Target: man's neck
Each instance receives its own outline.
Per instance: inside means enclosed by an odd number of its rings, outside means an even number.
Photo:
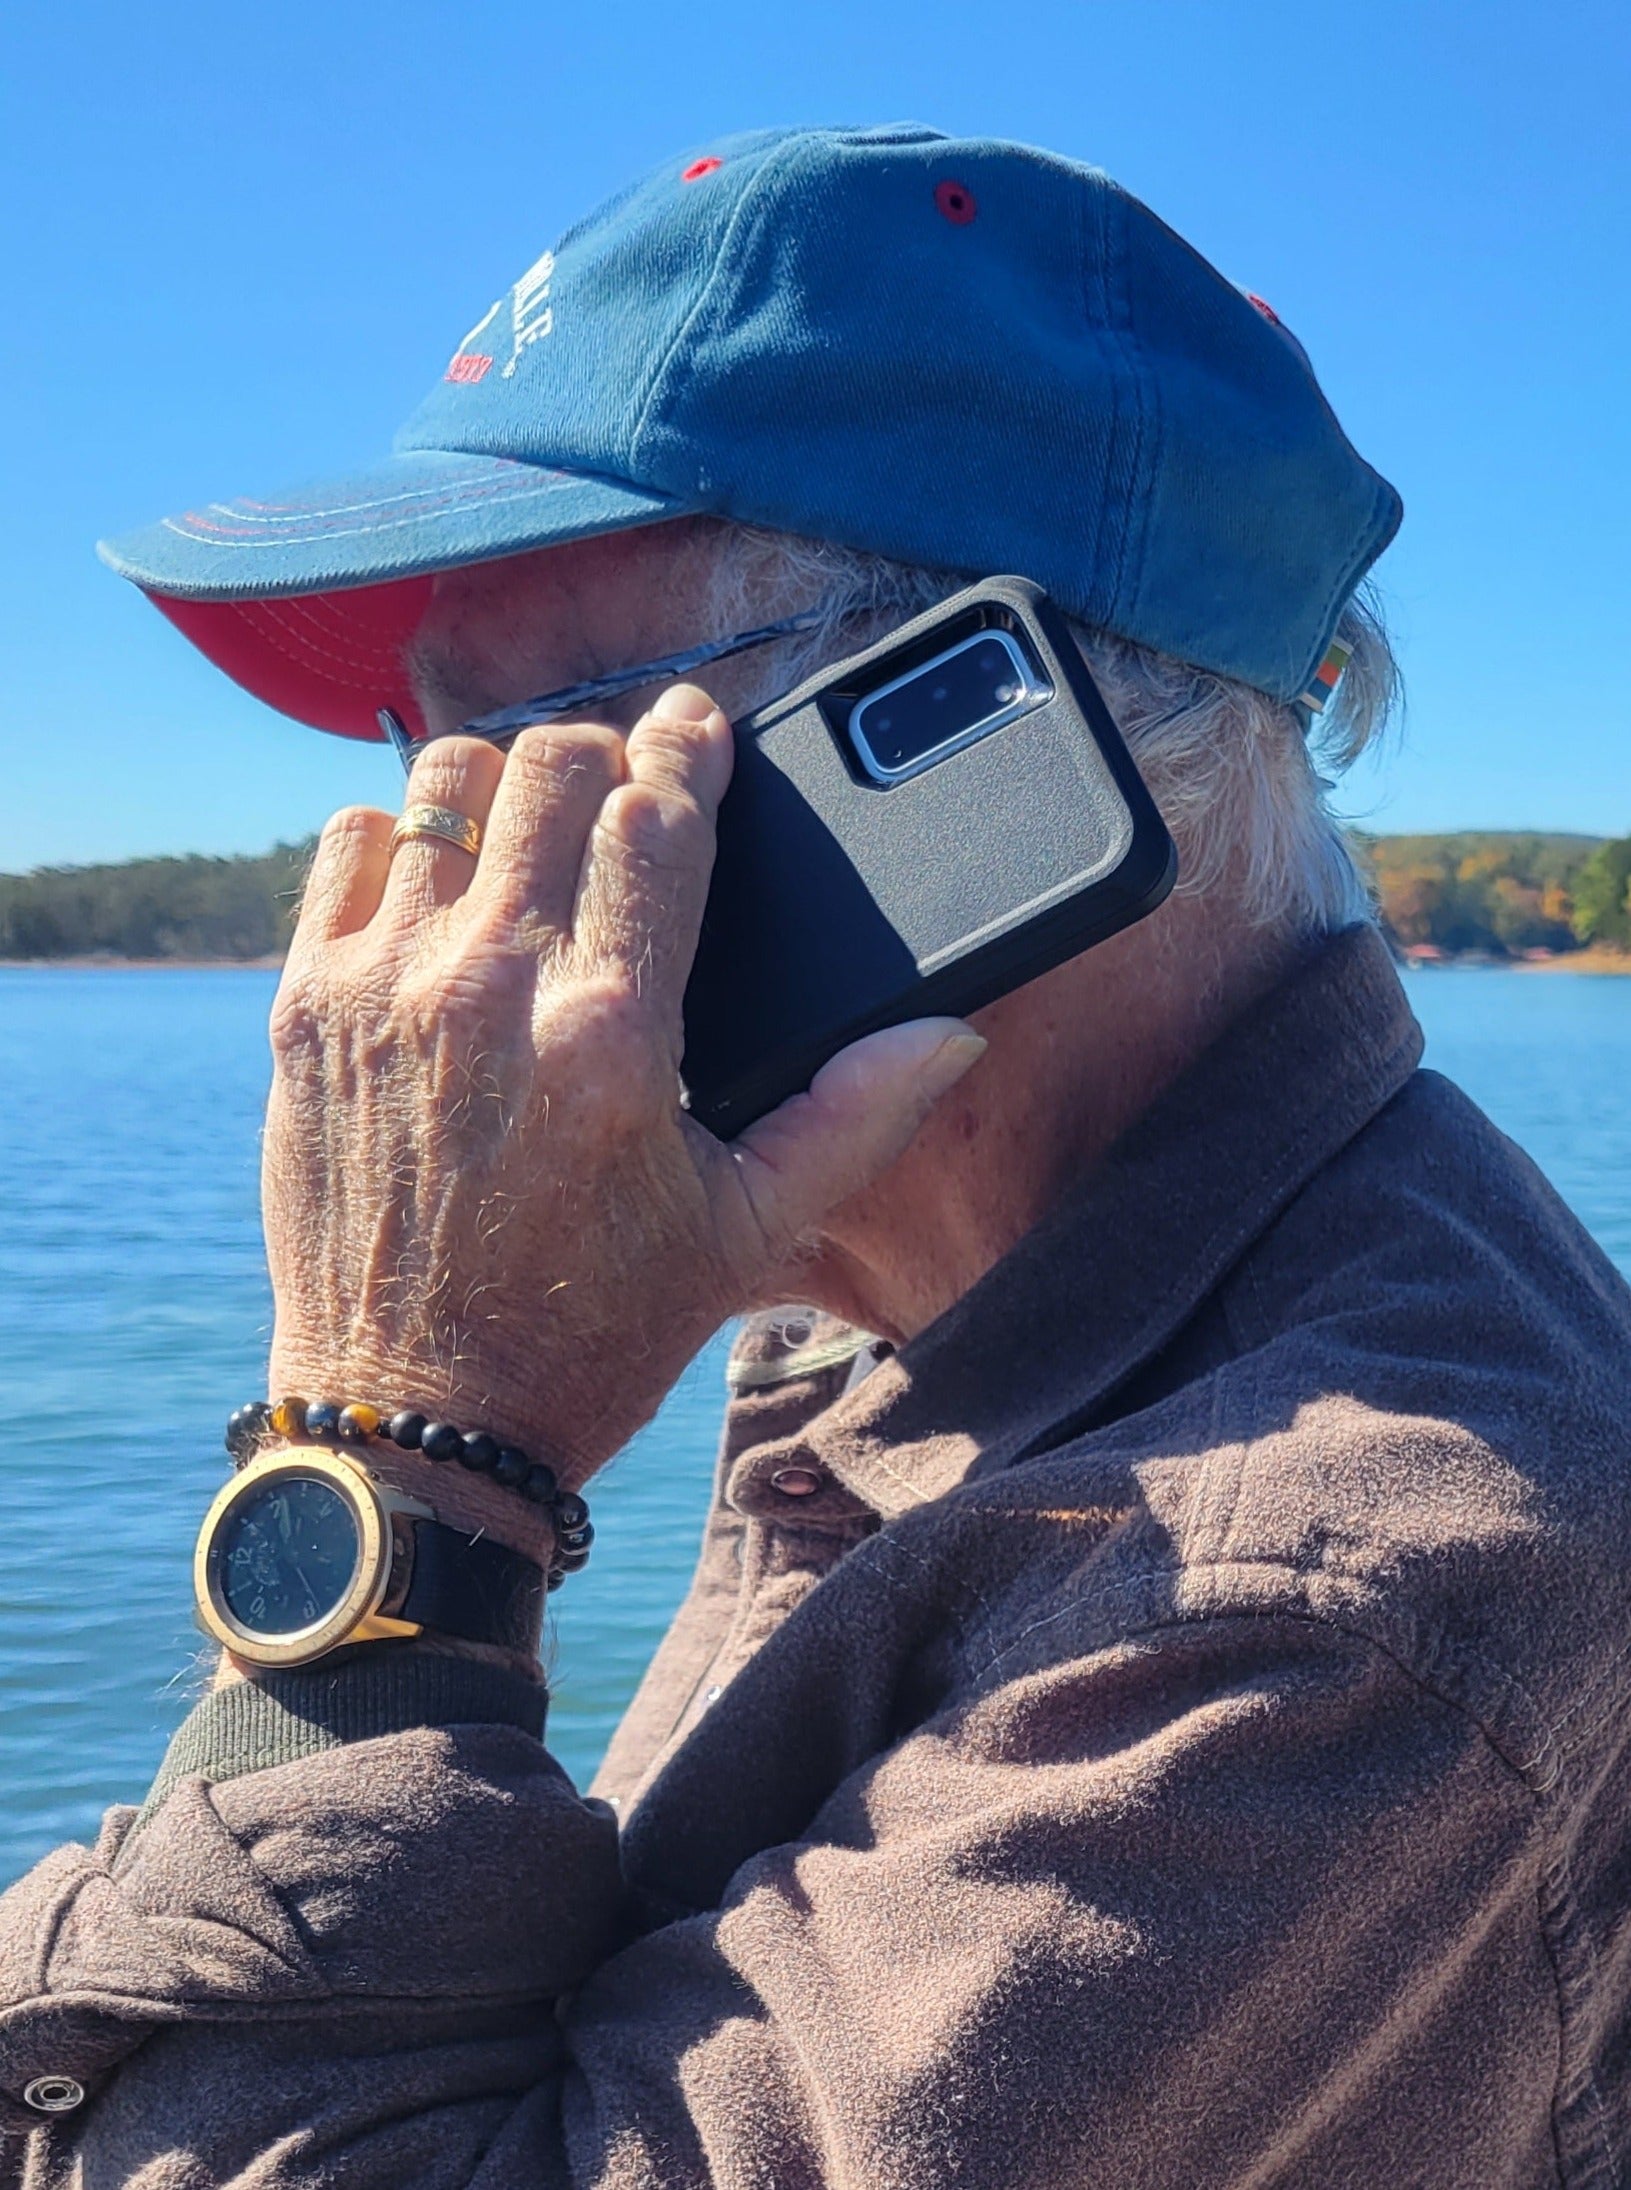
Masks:
[[[830,1215],[806,1260],[786,1270],[783,1297],[808,1300],[899,1343],[926,1327],[1008,1253],[1072,1186],[1098,1165],[1125,1131],[1240,1013],[1283,976],[1299,952],[1287,939],[1244,930],[1202,901],[1178,899],[1144,922],[974,1016],[992,1046],[975,1070],[938,1107],[907,1154],[867,1192]]]

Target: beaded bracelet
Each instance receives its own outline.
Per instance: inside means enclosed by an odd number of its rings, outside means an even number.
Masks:
[[[268,1438],[301,1439],[359,1447],[381,1438],[439,1464],[455,1461],[473,1473],[485,1473],[534,1504],[548,1509],[556,1544],[547,1575],[550,1591],[587,1563],[594,1535],[586,1502],[578,1494],[560,1489],[554,1471],[514,1446],[502,1445],[486,1432],[466,1432],[407,1409],[386,1417],[381,1410],[360,1402],[343,1406],[291,1397],[276,1402],[256,1401],[237,1409],[227,1421],[224,1444],[235,1465],[242,1467]]]

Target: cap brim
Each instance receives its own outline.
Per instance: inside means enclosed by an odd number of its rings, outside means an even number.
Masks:
[[[414,730],[422,727],[402,657],[429,600],[431,578],[439,571],[684,515],[692,506],[612,478],[480,456],[418,450],[394,456],[370,470],[278,498],[210,504],[98,547],[104,562],[140,586],[206,656],[259,698],[302,721],[349,736],[377,739],[376,709],[392,705]]]

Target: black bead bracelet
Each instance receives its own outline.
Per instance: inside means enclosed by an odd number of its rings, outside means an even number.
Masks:
[[[577,1493],[561,1490],[550,1466],[532,1461],[522,1449],[501,1443],[485,1431],[466,1432],[408,1409],[389,1414],[361,1402],[342,1406],[290,1397],[276,1402],[255,1401],[236,1410],[227,1421],[224,1443],[236,1466],[245,1465],[268,1439],[279,1438],[361,1447],[382,1439],[438,1464],[456,1463],[474,1473],[483,1473],[533,1504],[547,1509],[556,1542],[546,1581],[552,1591],[587,1563],[594,1535],[586,1502]]]

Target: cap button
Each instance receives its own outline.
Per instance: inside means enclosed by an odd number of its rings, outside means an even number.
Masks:
[[[49,2074],[36,2077],[25,2086],[22,2095],[25,2103],[34,2110],[51,2114],[73,2111],[82,2104],[86,2095],[83,2085],[72,2077],[64,2074]]]
[[[784,1495],[791,1497],[805,1497],[815,1492],[821,1487],[822,1477],[818,1472],[806,1467],[791,1466],[777,1470],[771,1477],[772,1486]]]

